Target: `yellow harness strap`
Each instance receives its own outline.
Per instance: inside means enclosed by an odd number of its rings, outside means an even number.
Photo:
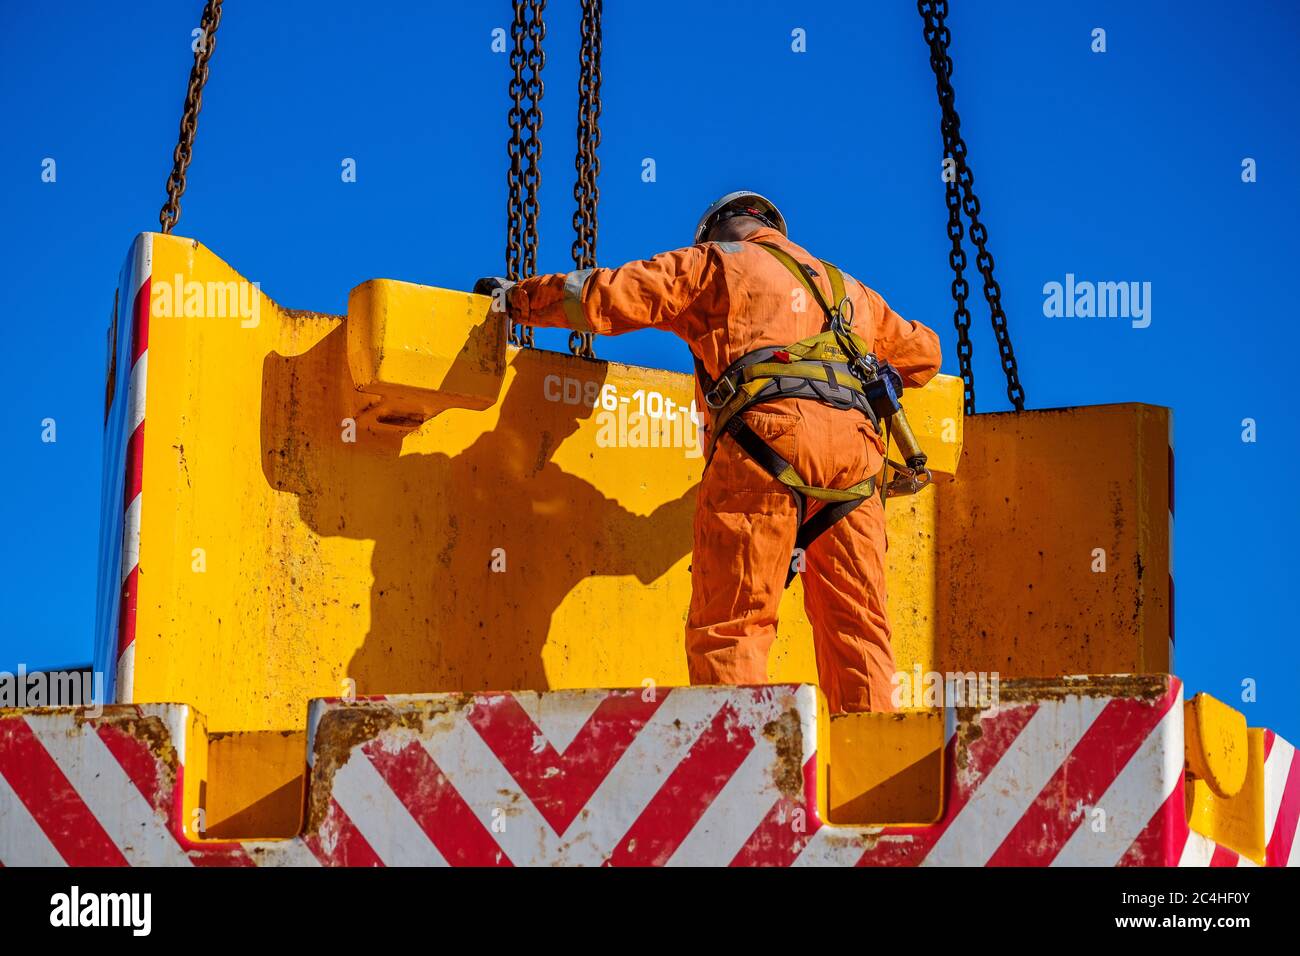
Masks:
[[[786,251],[773,244],[767,243],[758,243],[787,268],[811,293],[828,318],[833,310],[826,302],[819,287],[812,280],[803,266]],[[832,302],[836,308],[845,296],[845,286],[842,273],[832,264],[819,259],[831,283]]]

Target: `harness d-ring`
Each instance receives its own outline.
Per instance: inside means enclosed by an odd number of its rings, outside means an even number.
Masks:
[[[854,307],[850,298],[846,294],[835,307],[830,318],[832,327],[836,331],[842,334],[851,330],[854,316]]]

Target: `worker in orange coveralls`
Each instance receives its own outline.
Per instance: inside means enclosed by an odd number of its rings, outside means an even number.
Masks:
[[[886,606],[884,509],[878,483],[800,552],[795,550],[800,529],[834,502],[809,500],[772,475],[788,463],[806,488],[845,489],[882,474],[885,443],[867,412],[826,403],[819,395],[838,399],[847,376],[843,365],[815,395],[765,399],[732,415],[723,434],[714,429],[735,390],[722,381],[742,358],[796,361],[784,348],[827,331],[830,299],[840,290],[849,299],[848,326],[862,340],[896,388],[923,386],[940,368],[940,345],[934,331],[903,319],[876,292],[816,258],[787,238],[785,220],[773,204],[758,194],[744,191],[726,195],[707,209],[696,230],[694,245],[621,266],[534,276],[514,284],[499,278],[481,280],[475,290],[493,294],[515,323],[613,335],[650,327],[670,331],[687,341],[697,364],[697,407],[709,409],[703,437],[711,453],[700,487],[694,525],[691,604],[685,632],[689,671],[693,684],[766,684],[769,651],[775,638],[780,598],[794,569],[802,572],[820,682],[832,712],[890,711],[894,665]]]

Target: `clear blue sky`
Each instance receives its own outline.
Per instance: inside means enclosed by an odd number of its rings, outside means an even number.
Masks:
[[[1288,373],[1300,348],[1294,296],[1298,242],[1296,6],[1278,1],[1042,4],[953,0],[957,98],[1031,408],[1142,400],[1175,408],[1178,464],[1177,556],[1178,671],[1192,690],[1208,690],[1300,743],[1300,648],[1293,636],[1300,509],[1290,486],[1300,434]],[[349,288],[377,275],[457,288],[502,267],[507,57],[490,51],[491,29],[509,24],[507,3],[278,3],[227,3],[178,233],[199,238],[285,306],[344,312]],[[9,398],[4,404],[3,591],[9,619],[0,633],[0,669],[89,660],[94,614],[105,334],[117,274],[134,233],[155,228],[176,132],[200,0],[139,0],[113,7],[73,1],[62,8],[6,0],[0,13],[0,211]],[[703,203],[740,184],[768,193],[783,205],[797,239],[880,289],[901,313],[936,326],[945,342],[945,371],[956,374],[934,90],[914,3],[608,2],[605,27],[600,261],[613,264],[686,243]],[[549,12],[541,269],[568,269],[574,141],[577,2],[553,3]],[[1042,285],[1070,272],[1082,278],[1152,282],[1152,323],[1043,317]],[[597,344],[602,357],[687,370],[687,354],[673,338],[645,333]],[[982,298],[974,309],[980,410],[1007,408]],[[1239,704],[1242,679],[1258,681],[1258,702]],[[358,183],[340,182],[342,158],[358,160]],[[40,421],[57,419],[58,443],[42,444]],[[1258,183],[1241,182],[1242,158],[1258,160]],[[1090,52],[1092,28],[1106,28],[1108,52]],[[1241,442],[1244,417],[1258,420],[1258,443]],[[40,182],[43,158],[57,160],[57,183]],[[807,53],[791,52],[792,29],[806,29]],[[657,182],[641,182],[643,158],[656,160]]]

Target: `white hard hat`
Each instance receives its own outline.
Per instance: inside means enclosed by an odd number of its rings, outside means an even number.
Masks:
[[[767,222],[784,236],[787,232],[786,223],[781,213],[772,202],[756,192],[740,190],[726,194],[708,207],[697,224],[694,239],[696,243],[702,242],[711,228],[718,222],[736,215],[750,215]]]

